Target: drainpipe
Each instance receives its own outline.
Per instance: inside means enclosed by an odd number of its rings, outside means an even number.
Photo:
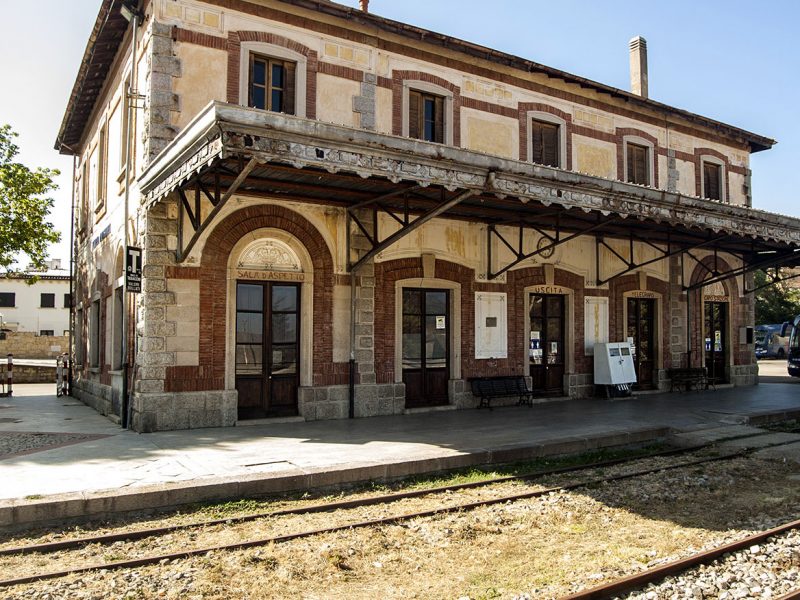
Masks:
[[[76,189],[75,182],[77,170],[77,154],[73,153],[72,187],[71,210],[70,233],[70,279],[69,283],[70,297],[69,316],[68,339],[68,352],[69,358],[67,368],[67,388],[70,396],[72,391],[74,358],[73,343],[73,332],[75,325],[75,317],[74,281],[75,277],[74,268],[76,256],[75,237],[75,195]]]
[[[141,16],[138,10],[132,14],[131,20],[132,24],[131,75],[130,82],[125,92],[127,116],[127,122],[124,142],[126,155],[124,178],[125,176],[123,225],[124,233],[123,284],[122,313],[121,320],[122,329],[121,342],[121,364],[123,373],[122,382],[122,396],[120,420],[122,428],[129,429],[131,405],[129,400],[128,369],[129,355],[128,357],[129,333],[128,312],[129,308],[127,278],[127,251],[129,243],[128,227],[129,215],[129,199],[131,156],[131,131],[134,114],[134,92],[138,95],[137,83],[138,79],[137,59],[136,50],[139,23]]]
[[[349,419],[355,418],[355,371],[356,367],[355,354],[356,326],[356,274],[355,269],[352,269],[350,275],[350,293],[351,297],[350,316],[351,323],[350,332],[350,349],[349,372]]]

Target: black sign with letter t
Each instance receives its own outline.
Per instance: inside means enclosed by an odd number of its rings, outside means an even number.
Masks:
[[[126,287],[128,292],[137,293],[141,293],[142,265],[142,249],[137,247],[128,246],[126,252]]]

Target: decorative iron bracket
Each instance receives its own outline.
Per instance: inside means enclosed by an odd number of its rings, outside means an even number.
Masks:
[[[773,267],[778,267],[786,263],[800,260],[800,248],[792,251],[774,256],[768,259],[755,263],[747,264],[721,272],[716,269],[712,270],[703,265],[706,270],[712,277],[688,286],[684,286],[684,291],[691,291],[732,278],[745,275],[753,271],[767,269]],[[687,252],[699,265],[703,263]]]
[[[773,273],[769,274],[769,269],[763,269],[766,274],[769,281],[763,284],[750,289],[745,289],[744,293],[747,294],[752,293],[779,283],[800,277],[800,273],[785,275],[781,275],[781,267],[777,266],[773,268]]]
[[[352,206],[347,209],[347,250],[349,258],[352,248],[351,224],[355,223],[372,248],[354,263],[349,264],[348,272],[351,273],[399,240],[405,237],[429,221],[443,213],[470,197],[479,193],[479,190],[466,190],[448,199],[446,191],[442,188],[442,197],[440,202],[436,204],[426,212],[412,220],[408,200],[408,195],[422,186],[413,186],[373,199],[364,201]],[[380,210],[386,213],[402,226],[396,231],[383,240],[379,240],[377,215]],[[404,207],[401,214],[382,205],[382,201],[404,194]],[[371,214],[372,224],[371,232],[364,222],[355,215],[356,210],[373,206]]]
[[[518,232],[516,244],[512,244],[496,227],[501,226],[507,226],[507,224],[490,224],[487,233],[487,280],[493,280],[522,262],[531,258],[542,255],[549,256],[555,248],[576,238],[585,235],[619,219],[620,217],[607,218],[598,213],[597,222],[580,231],[562,237],[561,229],[557,217],[554,235],[548,234],[538,227],[522,221],[517,224]],[[509,249],[515,258],[498,270],[492,271],[493,260],[492,247],[494,237]],[[547,241],[532,252],[524,252],[523,246],[524,234],[524,229],[532,229],[540,234]]]
[[[607,244],[603,238],[596,238],[596,250],[599,256],[600,245],[604,246],[615,256],[626,265],[625,269],[611,276],[604,279],[600,279],[595,283],[599,286],[614,280],[619,277],[641,268],[658,262],[662,260],[710,245],[721,241],[729,236],[718,236],[688,247],[682,246],[673,250],[673,244],[668,234],[667,249],[662,248],[639,236],[631,233],[629,239],[629,259],[622,256]],[[661,256],[638,263],[633,260],[633,244],[634,240],[646,244],[651,247],[662,253]]]
[[[178,188],[179,201],[178,220],[179,240],[177,252],[177,258],[179,263],[183,262],[208,226],[212,223],[222,208],[230,198],[236,192],[259,162],[256,158],[251,158],[247,164],[242,164],[240,171],[229,187],[222,194],[219,171],[214,172],[214,189],[210,191],[200,180],[198,175],[184,186]],[[188,217],[191,228],[191,236],[186,244],[184,244],[185,235],[184,226],[184,214]],[[213,207],[204,218],[202,212],[203,198]],[[191,199],[187,196],[186,190],[193,188],[194,193]]]

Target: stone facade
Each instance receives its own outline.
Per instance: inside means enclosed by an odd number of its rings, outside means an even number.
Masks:
[[[120,414],[122,373],[109,346],[118,346],[122,232],[121,195],[109,193],[101,210],[90,211],[91,153],[111,135],[126,76],[138,65],[133,174],[129,179],[132,243],[143,249],[142,293],[132,302],[129,376],[131,426],[139,431],[232,426],[244,420],[256,395],[266,417],[277,404],[287,416],[316,420],[401,414],[409,411],[474,408],[469,379],[497,375],[523,376],[536,387],[531,309],[534,297],[557,297],[564,307],[561,337],[551,334],[563,372],[547,391],[552,400],[594,395],[592,344],[601,340],[624,341],[631,336],[629,298],[652,300],[651,389],[668,390],[670,368],[706,364],[703,310],[708,301],[728,306],[722,378],[737,386],[757,383],[753,349],[737,334],[754,319],[748,278],[739,276],[704,290],[704,277],[739,266],[739,256],[701,243],[723,231],[744,243],[800,244],[800,224],[751,211],[749,154],[772,145],[772,140],[513,58],[482,52],[458,40],[410,39],[392,29],[392,42],[364,35],[345,9],[330,5],[325,15],[293,1],[237,2],[151,1],[133,53],[123,42],[78,140],[78,315],[75,355],[85,357],[100,343],[98,364],[78,360],[76,394],[105,414]],[[290,65],[293,116],[250,109],[250,60],[255,56]],[[408,139],[411,91],[438,99],[444,145]],[[446,376],[435,383],[444,400],[421,409],[409,402],[417,363],[429,355]],[[543,122],[558,127],[558,167],[533,164],[533,124]],[[488,359],[482,348],[499,323],[483,316],[480,293],[504,298],[501,350]],[[435,314],[408,313],[404,305],[403,290],[443,291],[448,305]],[[614,237],[592,234],[604,219],[647,224],[663,238],[661,247],[619,228]],[[441,212],[418,228],[411,223],[432,206],[458,196],[482,198],[468,216]],[[272,302],[274,289],[291,289],[297,305],[253,308],[238,295],[240,283],[262,291],[260,302]],[[285,252],[292,262],[240,264],[244,250],[259,241]],[[648,183],[626,184],[629,144],[647,148]],[[722,202],[703,199],[702,165],[713,159],[724,176]],[[377,210],[371,201],[398,195],[404,185],[413,209]],[[558,213],[574,220],[569,230],[543,226],[534,217]],[[688,259],[664,233],[679,228],[693,253]],[[435,343],[412,332],[415,317],[425,320],[425,338],[447,347],[442,359]],[[391,28],[377,16],[361,15],[373,28]],[[550,253],[535,252],[557,240]]]

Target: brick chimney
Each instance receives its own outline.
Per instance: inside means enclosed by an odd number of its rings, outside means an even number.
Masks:
[[[368,10],[369,0],[359,0],[360,8],[363,12],[368,12]]]
[[[631,92],[644,98],[648,98],[648,76],[647,53],[647,42],[643,37],[637,36],[630,40],[629,44],[630,48],[630,70]]]

